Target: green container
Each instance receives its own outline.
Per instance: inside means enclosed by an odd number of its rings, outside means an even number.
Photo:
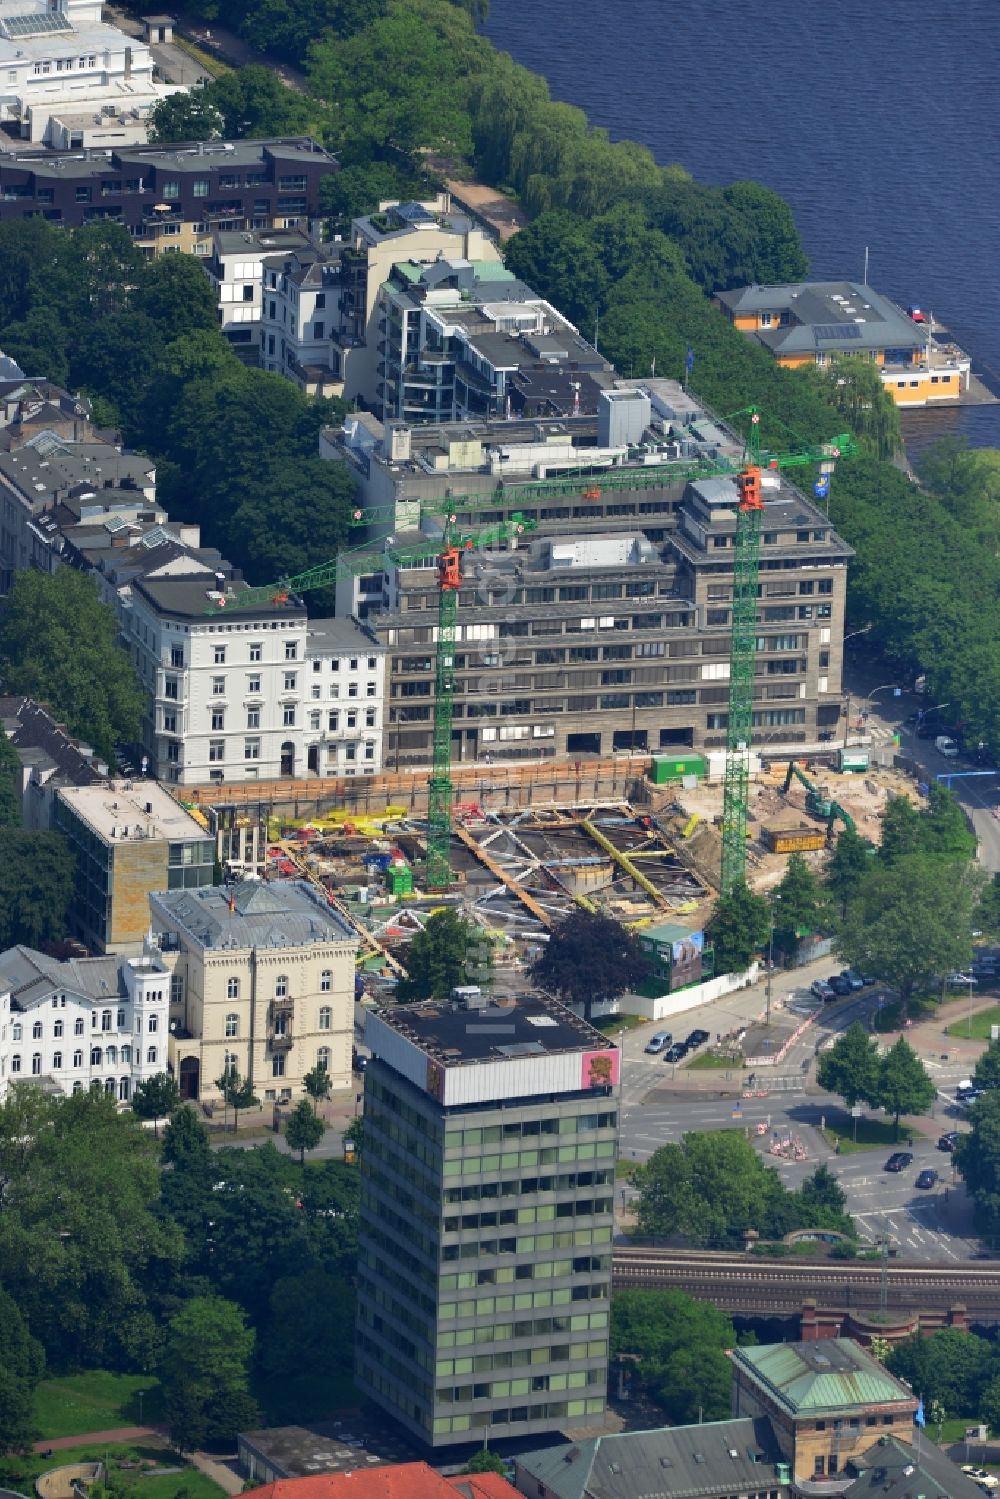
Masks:
[[[703,756],[693,751],[675,756],[654,755],[652,760],[651,779],[654,784],[660,785],[683,779],[686,776],[705,777],[707,770],[707,762]]]
[[[412,894],[414,886],[412,869],[406,865],[393,865],[387,870],[386,877],[387,887],[390,893],[396,896]]]

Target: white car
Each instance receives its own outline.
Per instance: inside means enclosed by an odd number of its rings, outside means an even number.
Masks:
[[[656,1056],[672,1043],[673,1038],[671,1032],[658,1032],[651,1037],[645,1048],[645,1052]]]
[[[988,1490],[992,1490],[1000,1486],[1000,1481],[995,1474],[991,1473],[985,1469],[969,1465],[963,1465],[961,1470],[980,1486]]]

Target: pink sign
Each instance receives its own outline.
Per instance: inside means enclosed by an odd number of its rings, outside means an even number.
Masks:
[[[619,1079],[619,1065],[620,1057],[617,1049],[597,1052],[586,1052],[582,1054],[581,1087],[585,1089],[617,1086]]]

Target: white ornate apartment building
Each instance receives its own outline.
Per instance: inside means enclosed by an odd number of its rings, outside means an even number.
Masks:
[[[137,1083],[167,1069],[170,972],[155,952],[124,961],[113,956],[59,961],[21,945],[0,953],[0,1100],[14,1082],[29,1081],[68,1095],[97,1085],[120,1102],[129,1102]]]

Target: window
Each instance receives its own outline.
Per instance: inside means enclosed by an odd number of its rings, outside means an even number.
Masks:
[[[226,687],[226,680],[224,676],[213,676],[212,681],[212,695],[218,696],[225,695]]]
[[[329,1048],[324,1046],[319,1048],[317,1052],[317,1069],[324,1073],[329,1071],[331,1053]]]
[[[132,1051],[131,1045],[126,1043],[121,1046],[121,1061],[123,1065],[131,1065]]]
[[[10,1069],[12,1074],[20,1073],[21,1069],[21,1055],[16,1053],[11,1055],[10,1064]]]
[[[62,1019],[58,1019],[54,1022],[53,1033],[55,1038],[62,1038],[64,1031],[64,1023]]]
[[[42,1035],[42,1025],[40,1021],[36,1021],[33,1025],[32,1030],[32,1038],[35,1040],[41,1039]]]
[[[247,710],[247,729],[260,729],[260,708],[251,708]]]
[[[96,1046],[91,1048],[91,1066],[100,1066],[102,1063],[102,1056],[103,1056],[101,1047]]]
[[[210,762],[220,762],[224,760],[225,756],[225,740],[209,740],[209,753],[208,757]]]
[[[337,733],[339,725],[339,713],[336,711],[330,711],[328,714],[328,731]]]
[[[177,200],[180,196],[180,184],[178,180],[165,180],[160,187],[161,196],[166,200]]]
[[[247,738],[244,743],[244,756],[245,760],[250,761],[259,760],[261,756],[261,741],[258,739],[253,739]]]
[[[370,698],[377,696],[377,686],[375,682],[371,681],[366,684],[366,696]]]
[[[215,645],[213,649],[213,656],[214,664],[219,665],[224,664],[226,659],[226,649],[225,645]]]
[[[32,1075],[37,1076],[41,1074],[41,1054],[35,1052],[32,1056],[31,1069]]]
[[[249,650],[249,659],[251,663],[257,663],[262,661],[262,645],[258,642],[250,643]]]
[[[350,682],[348,688],[348,697],[356,697],[359,695],[358,684],[357,682]]]
[[[284,684],[283,690],[286,692],[294,692],[297,687],[297,673],[293,672],[285,672],[283,680]]]
[[[289,640],[285,642],[285,661],[293,661],[297,660],[297,656],[298,642]]]
[[[275,999],[285,999],[288,995],[288,981],[287,976],[281,976],[275,978]]]
[[[179,668],[184,666],[184,654],[182,646],[172,646],[170,653],[170,666]]]
[[[158,1032],[158,1016],[154,1015],[150,1015],[148,1018],[147,1027],[148,1032],[152,1034]]]
[[[213,709],[211,713],[211,729],[214,731],[223,731],[225,727],[225,710],[221,709]]]
[[[62,1054],[59,1050],[53,1053],[52,1064],[54,1070],[58,1070],[62,1068],[63,1060]]]
[[[296,709],[294,704],[287,704],[283,706],[283,725],[287,727],[296,725]]]
[[[77,1018],[74,1023],[74,1035],[79,1036],[84,1034],[84,1022],[82,1018]],[[13,1039],[20,1039],[19,1032],[19,1028],[15,1027],[18,1033]]]
[[[319,1011],[319,1029],[323,1031],[332,1029],[332,1008],[329,1006],[322,1006]]]
[[[358,717],[356,712],[347,712],[347,725],[348,729],[355,729],[357,726]]]
[[[193,183],[193,196],[202,197],[207,197],[209,192],[209,183],[208,179],[196,179]]]
[[[324,993],[329,993],[332,989],[332,971],[328,970],[324,970],[321,974],[320,983],[320,991]]]
[[[227,998],[232,999],[238,999],[240,992],[240,981],[238,977],[232,976],[227,980]]]
[[[376,726],[376,711],[373,707],[366,710],[365,717],[365,726],[371,728]]]
[[[78,1069],[83,1066],[83,1051],[78,1049],[74,1051],[73,1055],[72,1064],[74,1068]]]
[[[124,1028],[126,1023],[126,1013],[124,1008],[119,1008],[117,1012],[116,1021],[117,1028],[120,1029]]]
[[[168,733],[176,733],[177,716],[176,713],[170,712],[164,712],[163,717],[163,732]]]
[[[239,1032],[239,1016],[235,1013],[228,1013],[225,1018],[225,1035],[226,1039],[233,1039],[237,1037]]]
[[[147,1063],[154,1065],[157,1063],[157,1050],[156,1046],[150,1046],[147,1050],[146,1057]]]
[[[321,712],[317,710],[309,712],[309,725],[310,731],[319,731],[321,728]]]
[[[283,1077],[285,1074],[285,1056],[280,1054],[272,1057],[272,1077]]]
[[[179,697],[178,682],[177,678],[169,676],[165,678],[164,687],[164,695],[167,699],[176,701]]]
[[[117,1047],[113,1045],[109,1045],[106,1049],[105,1058],[106,1065],[111,1066],[117,1066],[118,1058]]]
[[[103,1010],[101,1016],[101,1028],[102,1032],[109,1032],[112,1028],[112,1018],[110,1010]]]

